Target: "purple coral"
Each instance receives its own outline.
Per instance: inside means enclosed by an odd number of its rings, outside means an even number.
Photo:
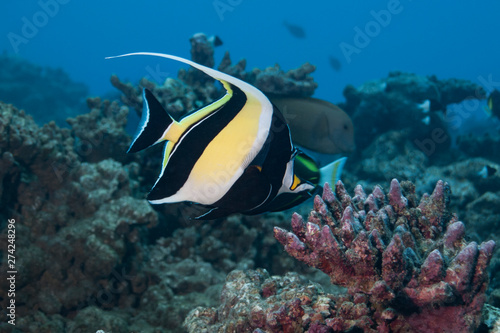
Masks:
[[[326,183],[322,198],[317,196],[307,222],[299,215],[295,213],[292,218],[292,233],[277,227],[273,230],[276,238],[290,255],[328,274],[333,284],[347,287],[351,296],[365,295],[373,313],[372,317],[379,331],[386,332],[404,327],[425,327],[427,332],[441,332],[446,328],[456,332],[471,332],[478,327],[485,298],[484,294],[488,283],[487,268],[495,246],[494,240],[479,244],[465,241],[465,225],[447,211],[450,192],[448,184],[438,181],[432,195],[424,195],[418,204],[414,200],[414,186],[410,183],[401,183],[393,179],[387,198],[378,186],[368,197],[360,186],[356,187],[355,196],[351,198],[340,181],[336,185],[335,194]]]

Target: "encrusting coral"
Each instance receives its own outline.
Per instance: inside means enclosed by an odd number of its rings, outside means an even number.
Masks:
[[[480,244],[465,241],[465,225],[447,210],[450,188],[440,180],[431,195],[425,195],[417,202],[413,185],[408,182],[401,186],[395,178],[386,197],[380,187],[376,187],[368,197],[361,186],[356,186],[354,198],[347,194],[342,183],[337,182],[335,193],[326,185],[322,197],[316,196],[313,209],[306,223],[298,213],[292,217],[292,233],[275,227],[275,236],[290,255],[328,274],[332,283],[346,287],[354,298],[363,295],[368,302],[376,328],[381,332],[397,331],[405,327],[415,330],[425,329],[429,332],[441,332],[445,329],[456,332],[472,332],[479,326],[488,280],[487,268],[495,246],[493,240]]]

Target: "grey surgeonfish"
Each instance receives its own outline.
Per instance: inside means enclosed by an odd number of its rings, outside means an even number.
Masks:
[[[354,129],[353,124],[350,118],[342,109],[331,103],[320,99],[303,97],[285,97],[271,96],[270,99],[275,106],[282,111],[290,128],[293,142],[298,145],[319,153],[328,154],[348,153],[354,151],[355,147],[354,138]]]
[[[224,217],[234,213],[255,214],[271,211],[280,211],[297,205],[321,190],[321,185],[327,182],[333,185],[338,178],[346,158],[340,159],[320,169],[313,159],[293,146],[289,129],[282,114],[261,91],[247,83],[224,73],[183,58],[166,54],[141,52],[122,55],[117,57],[143,55],[167,58],[188,64],[219,81],[226,92],[224,96],[176,121],[166,112],[150,90],[144,89],[143,94],[143,110],[141,120],[128,152],[137,152],[159,143],[166,143],[160,175],[147,198],[153,204],[192,202],[204,205],[207,209],[206,213],[195,218],[204,220]]]

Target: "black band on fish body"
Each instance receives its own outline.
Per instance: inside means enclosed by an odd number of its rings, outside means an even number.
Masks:
[[[226,194],[218,201],[212,205],[216,208],[201,216],[195,219],[207,220],[225,217],[231,214],[248,211],[250,209],[259,205],[267,200],[272,193],[272,189],[267,178],[262,173],[259,167],[254,165],[245,168],[245,172],[238,179]]]
[[[277,194],[282,184],[283,178],[286,171],[286,165],[292,156],[293,150],[288,129],[283,117],[278,109],[274,107],[270,131],[269,131],[264,145],[259,153],[252,161],[243,174],[223,197],[212,205],[216,207],[220,207],[222,211],[232,211],[245,213],[257,209],[267,211],[265,207],[267,203],[271,202]]]
[[[271,127],[265,146],[266,146],[267,154],[262,165],[262,172],[267,178],[269,183],[272,184],[272,192],[268,198],[258,206],[244,212],[246,214],[251,215],[269,211],[268,206],[276,197],[282,185],[287,169],[287,164],[293,157],[295,151],[292,144],[289,129],[281,112],[275,107],[273,107],[273,115]]]
[[[175,145],[169,157],[167,166],[163,174],[152,189],[147,198],[149,200],[159,200],[174,194],[182,187],[187,180],[191,171],[207,146],[220,132],[226,126],[236,117],[245,104],[247,100],[245,93],[235,86],[231,85],[233,91],[233,95],[226,104],[221,107],[212,114],[187,130]]]

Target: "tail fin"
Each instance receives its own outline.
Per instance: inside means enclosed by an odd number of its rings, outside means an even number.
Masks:
[[[327,182],[334,188],[335,183],[339,180],[345,163],[348,157],[343,157],[325,166],[320,169],[320,178],[319,185],[322,186]]]
[[[174,121],[168,114],[157,99],[148,89],[143,89],[143,108],[141,120],[133,140],[127,152],[131,153],[139,151],[165,140],[163,137],[165,132]]]

